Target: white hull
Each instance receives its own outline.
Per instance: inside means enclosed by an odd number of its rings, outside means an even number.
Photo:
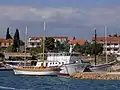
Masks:
[[[60,74],[65,74],[72,75],[74,73],[84,72],[85,68],[89,65],[87,64],[80,63],[76,63],[74,64],[70,64],[64,65],[61,67],[62,71],[61,69]]]
[[[4,65],[3,67],[0,67],[0,71],[7,71],[12,70],[12,67],[8,65]]]
[[[58,75],[60,73],[57,71],[25,71],[17,70],[13,69],[15,75],[36,75],[45,76],[49,76]]]

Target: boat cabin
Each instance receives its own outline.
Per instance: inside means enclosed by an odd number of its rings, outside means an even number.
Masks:
[[[43,61],[38,61],[36,65],[36,67],[41,66],[48,67],[61,66],[64,64],[62,62],[58,62],[54,61],[56,62],[47,61],[41,62]]]
[[[79,60],[79,55],[81,54],[77,53],[68,53],[65,52],[61,53],[47,53],[47,61],[56,61],[61,62],[65,64],[74,63]]]

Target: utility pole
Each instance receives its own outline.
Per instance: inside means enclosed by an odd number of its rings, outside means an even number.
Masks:
[[[96,57],[96,40],[97,34],[96,33],[96,29],[94,29],[95,31],[95,66],[97,64]]]

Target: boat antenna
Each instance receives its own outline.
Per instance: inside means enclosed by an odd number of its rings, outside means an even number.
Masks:
[[[106,57],[106,63],[108,63],[108,59],[107,48],[107,26],[105,24],[105,41],[106,49],[105,47]]]
[[[97,64],[96,61],[96,39],[97,35],[96,32],[96,28],[94,29],[95,33],[95,66]]]

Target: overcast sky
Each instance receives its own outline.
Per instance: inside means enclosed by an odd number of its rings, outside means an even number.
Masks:
[[[28,28],[28,36],[42,36],[43,34],[43,21],[46,21],[47,23],[47,27],[46,31],[48,36],[67,36],[71,37],[71,38],[75,36],[76,37],[79,39],[86,39],[90,40],[92,37],[94,33],[94,28],[98,29],[97,30],[97,34],[103,36],[104,34],[104,26],[107,25],[108,29],[108,34],[113,34],[117,33],[120,34],[120,0],[0,0],[0,37],[5,37],[6,28],[9,26],[10,28],[10,33],[13,35],[15,31],[16,27],[17,28],[21,31],[20,32],[21,39],[23,39],[25,34],[25,27],[27,24]]]

